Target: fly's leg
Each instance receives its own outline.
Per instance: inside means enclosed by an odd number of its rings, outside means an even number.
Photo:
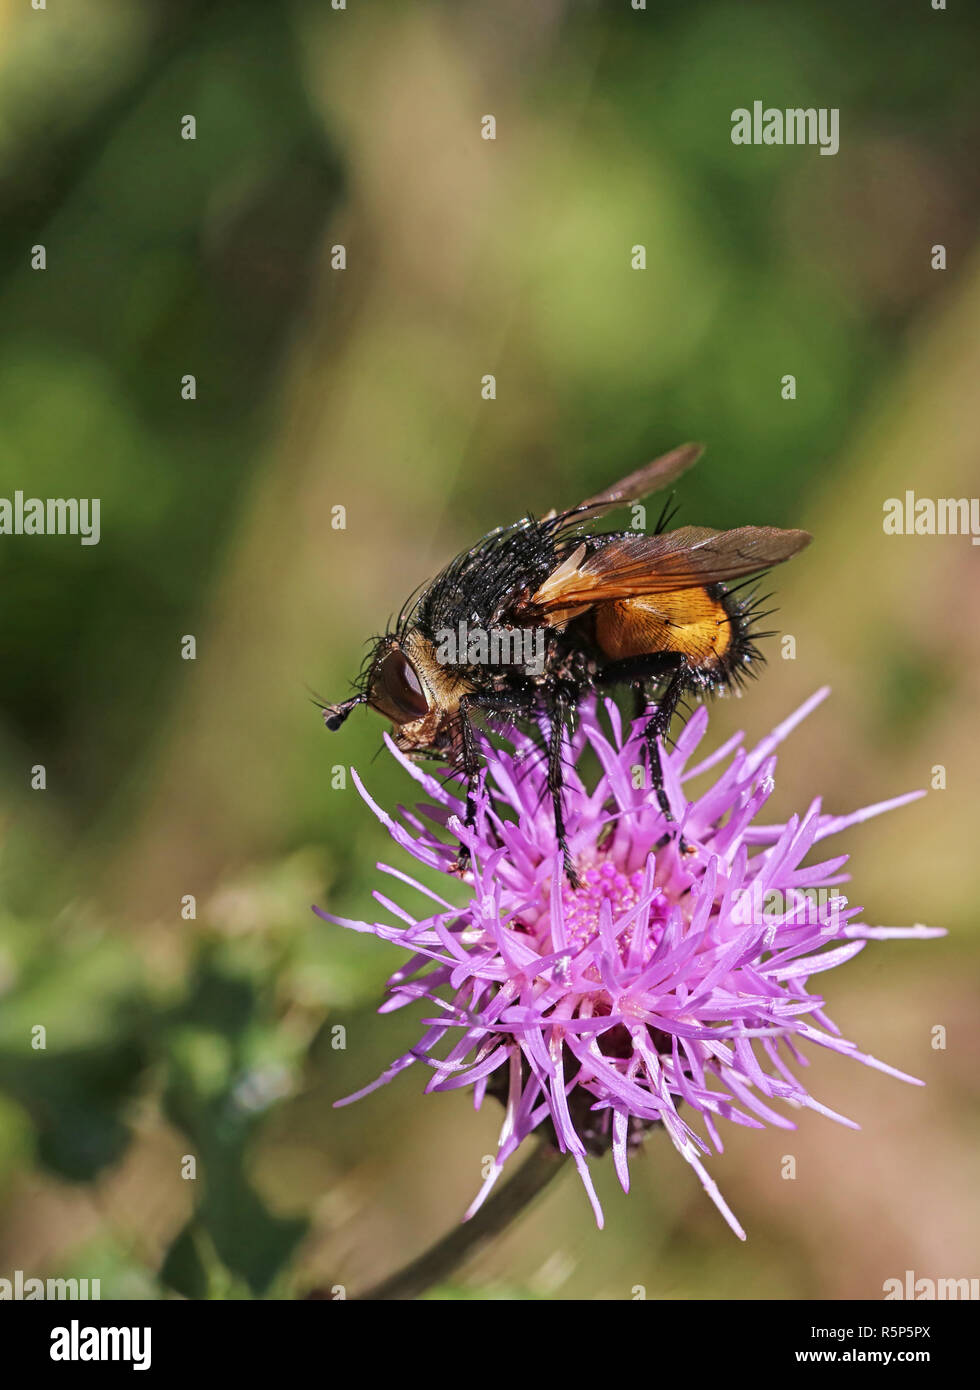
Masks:
[[[665,739],[678,702],[685,688],[686,668],[681,664],[664,689],[658,702],[656,710],[644,731],[649,753],[652,785],[660,808],[666,820],[673,822],[674,818],[664,786],[662,759],[660,751],[660,739]],[[680,847],[683,853],[689,848],[682,839]]]
[[[548,754],[548,789],[551,794],[557,843],[562,857],[565,876],[573,889],[581,886],[572,861],[567,839],[562,794],[564,781],[562,761],[564,737],[566,730],[570,729],[573,713],[576,707],[576,690],[571,682],[552,678],[546,688],[547,711],[550,723]]]
[[[460,728],[462,747],[462,757],[461,770],[466,779],[466,796],[465,823],[468,828],[473,829],[475,825],[476,811],[476,796],[479,784],[480,762],[474,730],[469,717],[470,697],[464,696],[460,703]],[[461,875],[467,869],[470,857],[470,851],[467,845],[460,843],[453,870]]]
[[[644,731],[649,755],[652,787],[663,815],[670,823],[675,820],[664,788],[663,769],[658,740],[665,738],[678,703],[686,685],[688,674],[685,658],[679,653],[650,653],[609,663],[597,674],[596,683],[603,686],[631,685],[637,693],[638,714],[645,712],[648,702],[644,694],[647,681],[666,682],[656,708]],[[680,849],[685,853],[689,848],[682,839]]]
[[[525,715],[532,713],[536,702],[536,693],[533,686],[509,691],[484,691],[464,695],[459,702],[462,754],[460,770],[466,779],[465,825],[474,830],[476,819],[476,800],[479,784],[481,761],[474,728],[470,718],[470,711],[480,710],[486,712],[512,712]],[[470,858],[470,849],[464,844],[460,844],[453,870],[460,874],[466,871]]]

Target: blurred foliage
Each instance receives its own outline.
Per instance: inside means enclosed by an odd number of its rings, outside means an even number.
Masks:
[[[977,238],[975,14],[881,0],[650,3],[396,3],[337,11],[313,0],[80,0],[42,12],[0,2],[0,315],[0,495],[100,496],[103,539],[1,537],[0,781],[5,839],[0,885],[0,1267],[101,1277],[105,1296],[293,1297],[317,1283],[363,1286],[431,1241],[470,1199],[497,1117],[471,1114],[465,1096],[419,1101],[414,1076],[336,1118],[330,1102],[369,1080],[415,1036],[409,1011],[373,1023],[371,1010],[397,952],[314,919],[312,901],[356,918],[371,916],[370,890],[385,838],[340,772],[354,764],[386,806],[413,794],[377,749],[380,725],[365,716],[328,741],[306,688],[335,699],[359,665],[362,643],[446,555],[526,509],[573,502],[659,450],[698,436],[711,450],[681,491],[684,521],[814,525],[819,543],[779,593],[802,645],[799,663],[775,663],[742,718],[756,734],[831,674],[843,694],[834,717],[789,765],[788,786],[820,769],[828,795],[852,805],[925,783],[934,762],[959,769],[940,813],[862,833],[862,892],[887,921],[937,914],[975,949],[970,733],[980,677],[974,583],[952,551],[879,546],[882,495],[976,491],[975,324],[955,303],[974,304]],[[905,1141],[905,1111],[827,1064],[827,1090],[849,1084],[873,1165],[903,1142],[906,1185],[881,1183],[877,1241],[860,1241],[854,1149],[807,1129],[810,1184],[793,1205],[771,1180],[785,1137],[735,1136],[719,1177],[754,1237],[736,1252],[696,1191],[658,1159],[625,1204],[598,1174],[611,1221],[600,1237],[574,1193],[553,1192],[517,1233],[434,1298],[648,1297],[876,1296],[876,1271],[936,1260],[914,1175],[969,1203],[957,1159],[980,1110],[952,1051],[927,1123]],[[976,1018],[949,955],[863,957],[841,997],[882,1053],[922,1074],[931,1061],[921,1037],[938,1016],[970,1037]],[[732,148],[729,113],[759,98],[774,106],[840,106],[841,152]],[[950,271],[930,270],[932,242],[947,244]],[[498,141],[479,141],[483,112],[497,113]],[[498,400],[479,400],[483,373],[497,375]],[[629,269],[633,244],[647,246],[647,272]],[[784,372],[800,383],[794,403],[778,397]],[[197,661],[179,659],[185,633],[198,635]],[[896,835],[918,835],[918,854],[896,853]],[[196,115],[197,140],[179,138],[183,114]],[[28,789],[35,763],[48,771],[44,793]],[[35,243],[48,249],[44,274],[29,268]],[[335,244],[347,246],[348,270],[330,270]],[[183,374],[196,374],[197,400],[180,398]],[[347,506],[347,531],[331,529],[334,504]],[[946,638],[961,610],[969,632]]]

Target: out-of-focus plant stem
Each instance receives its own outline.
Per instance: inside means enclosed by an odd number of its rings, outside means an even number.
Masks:
[[[443,1281],[465,1260],[469,1260],[490,1241],[505,1230],[565,1166],[565,1156],[546,1144],[541,1144],[510,1180],[491,1197],[469,1221],[458,1226],[427,1252],[359,1297],[359,1301],[380,1300],[411,1300]]]

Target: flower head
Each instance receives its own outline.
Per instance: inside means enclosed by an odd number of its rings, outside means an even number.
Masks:
[[[758,817],[773,789],[777,746],[826,694],[821,690],[750,752],[737,736],[695,765],[688,765],[708,726],[707,711],[700,706],[662,762],[674,822],[667,821],[648,782],[641,721],[625,731],[615,704],[606,702],[608,731],[600,723],[602,706],[586,704],[567,752],[565,798],[568,838],[581,883],[573,889],[562,870],[539,745],[513,731],[504,750],[486,745],[486,772],[472,830],[463,823],[463,804],[448,781],[428,776],[388,745],[432,800],[395,820],[377,806],[354,774],[359,792],[399,845],[419,862],[452,876],[460,842],[471,854],[466,883],[449,876],[445,897],[392,866],[377,867],[425,896],[428,914],[416,917],[378,891],[373,895],[397,924],[356,922],[319,912],[328,921],[399,944],[411,957],[389,980],[383,1013],[422,999],[435,1006],[420,1042],[368,1087],[338,1104],[358,1099],[420,1060],[432,1071],[427,1092],[473,1086],[477,1107],[488,1093],[503,1102],[504,1116],[495,1163],[468,1215],[474,1214],[515,1149],[535,1130],[574,1160],[600,1225],[602,1217],[586,1158],[611,1150],[620,1183],[629,1190],[628,1158],[650,1128],[661,1126],[738,1236],[745,1234],[706,1170],[702,1156],[723,1148],[716,1121],[796,1128],[772,1103],[809,1108],[853,1128],[859,1127],[816,1100],[791,1069],[806,1062],[799,1045],[815,1043],[914,1084],[922,1084],[844,1041],[808,982],[861,952],[868,938],[943,935],[937,929],[871,927],[837,890],[847,855],[803,864],[819,841],[923,794],[915,792],[840,817],[823,813],[819,799],[784,824],[759,824]],[[588,791],[579,770],[587,749],[598,759],[599,777]],[[689,798],[685,788],[694,778],[719,767],[708,787]]]

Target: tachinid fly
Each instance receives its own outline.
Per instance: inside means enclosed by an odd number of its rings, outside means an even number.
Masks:
[[[734,687],[761,657],[753,642],[756,604],[728,585],[792,557],[811,541],[806,531],[747,526],[725,531],[689,526],[666,531],[666,513],[652,535],[634,530],[595,533],[589,529],[599,516],[672,483],[700,457],[701,446],[687,443],[571,509],[539,518],[529,516],[492,532],[455,559],[404,608],[392,630],[378,640],[353,697],[323,708],[327,728],[337,730],[355,706],[365,703],[392,720],[395,744],[409,756],[445,760],[467,783],[467,821],[472,825],[481,762],[472,716],[532,720],[546,715],[550,789],[558,843],[570,883],[578,882],[566,839],[562,806],[562,741],[585,694],[626,686],[634,689],[637,713],[650,713],[645,731],[653,787],[666,817],[671,818],[663,783],[658,741],[666,736],[679,701],[686,695],[699,698]]]

